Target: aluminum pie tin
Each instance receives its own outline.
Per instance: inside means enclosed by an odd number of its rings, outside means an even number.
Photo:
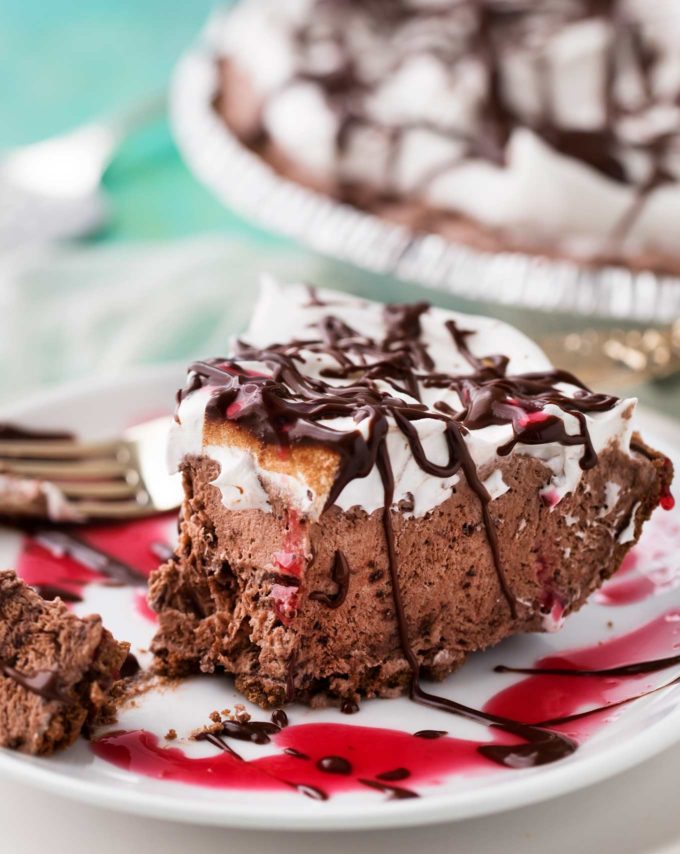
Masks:
[[[172,131],[181,154],[191,171],[227,206],[265,229],[292,238],[317,251],[374,272],[386,274],[467,298],[545,311],[668,324],[680,316],[680,278],[646,271],[635,272],[623,267],[585,268],[577,264],[513,252],[493,254],[457,244],[437,234],[423,234],[348,205],[282,177],[237,139],[212,106],[219,85],[217,64],[218,52],[211,45],[207,29],[202,39],[185,53],[174,72],[169,103]]]

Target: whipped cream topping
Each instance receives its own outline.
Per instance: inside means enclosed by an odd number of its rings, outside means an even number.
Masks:
[[[242,340],[258,351],[291,341],[299,342],[294,365],[304,377],[342,388],[352,383],[347,377],[331,376],[344,366],[335,353],[303,344],[318,338],[319,330],[329,317],[359,336],[380,342],[390,337],[390,310],[382,304],[331,291],[313,291],[305,285],[284,286],[266,277],[250,326]],[[188,387],[182,397],[170,441],[170,465],[174,471],[186,456],[206,456],[220,464],[220,472],[215,481],[227,509],[270,509],[273,498],[280,498],[304,515],[317,518],[327,504],[329,493],[319,494],[303,475],[269,470],[253,451],[228,444],[208,444],[204,439],[205,412],[215,400],[216,386],[205,384],[197,388]],[[450,329],[463,330],[465,348],[481,361],[501,352],[508,360],[505,371],[508,377],[552,370],[544,353],[521,332],[495,319],[465,315],[433,307],[419,307],[417,345],[425,347],[433,375],[473,376],[473,367],[453,338]],[[530,455],[542,461],[551,474],[543,490],[546,502],[553,507],[577,486],[583,474],[584,445],[546,441],[539,444],[522,444],[511,421],[477,428],[467,425],[462,437],[491,501],[508,491],[500,467],[509,452]],[[388,417],[386,443],[394,478],[394,503],[408,515],[422,516],[448,498],[463,472],[441,477],[426,472],[415,457],[411,445],[393,417]],[[409,404],[423,404],[432,415],[412,422],[427,460],[443,466],[449,457],[444,422],[436,417],[439,412],[456,412],[465,408],[458,390],[445,384],[419,383],[419,401],[397,382],[377,377],[375,388]],[[632,429],[631,417],[635,400],[615,400],[601,411],[586,412],[582,416],[595,455],[615,444],[628,453]],[[370,513],[384,506],[384,487],[377,465],[366,475],[350,479],[333,502],[345,511],[357,506]],[[359,421],[345,415],[318,421],[342,435],[360,433],[366,439],[372,427],[369,417]],[[566,436],[582,434],[578,416],[549,401],[541,409],[541,419],[553,416],[562,423]],[[247,356],[236,359],[240,369],[253,374],[271,375],[271,364],[249,360]],[[580,396],[581,388],[560,382],[559,390],[566,400]],[[502,457],[498,450],[506,444],[509,448]]]
[[[475,220],[524,244],[548,245],[577,256],[653,253],[676,257],[680,199],[680,7],[674,0],[556,0],[528,4],[513,0],[451,0],[445,2],[326,0],[244,0],[231,12],[214,20],[209,36],[217,53],[230,57],[248,76],[262,104],[262,124],[270,139],[291,159],[340,192],[348,184],[368,187],[385,198],[407,197]]]

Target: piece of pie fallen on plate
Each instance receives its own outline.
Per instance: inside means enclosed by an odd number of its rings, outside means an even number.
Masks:
[[[21,581],[12,570],[0,571],[0,746],[35,755],[46,755],[71,745],[90,722],[106,713],[110,690],[118,678],[129,651],[129,644],[116,641],[97,615],[80,618],[72,613],[61,600],[45,601],[38,592]]]
[[[151,578],[150,601],[160,620],[153,647],[160,669],[171,674],[220,670],[234,675],[237,687],[253,702],[269,707],[295,699],[312,703],[403,694],[417,672],[439,680],[460,666],[470,652],[484,649],[517,632],[553,630],[618,568],[657,504],[670,502],[671,464],[634,433],[634,401],[592,392],[571,375],[553,368],[539,348],[517,330],[497,320],[454,313],[422,304],[387,306],[343,294],[268,281],[249,328],[230,355],[192,364],[181,394],[171,444],[172,460],[183,472],[185,493],[177,551]]]

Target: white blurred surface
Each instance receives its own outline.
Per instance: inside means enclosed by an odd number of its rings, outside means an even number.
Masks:
[[[680,745],[661,756],[607,782],[543,804],[493,816],[426,828],[328,834],[239,831],[196,827],[112,813],[55,797],[12,782],[0,780],[0,850],[5,854],[62,854],[91,851],[101,854],[136,854],[140,852],[171,854],[323,854],[418,852],[425,854],[452,852],[456,854],[591,854],[669,854],[680,851],[680,811],[678,807]]]

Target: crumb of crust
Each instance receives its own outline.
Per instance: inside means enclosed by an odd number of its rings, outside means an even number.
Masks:
[[[190,733],[189,738],[192,740],[198,740],[206,734],[221,734],[223,730],[221,721],[220,724],[216,722],[205,726],[196,728]]]
[[[226,708],[222,710],[220,714],[224,717],[229,719],[232,713],[230,709]]]
[[[168,731],[165,735],[165,739],[171,741],[177,739],[177,733],[175,729],[172,728],[168,730]]]
[[[215,711],[210,712],[209,717],[213,722],[217,723],[221,722],[221,716],[219,712],[215,710]]]

